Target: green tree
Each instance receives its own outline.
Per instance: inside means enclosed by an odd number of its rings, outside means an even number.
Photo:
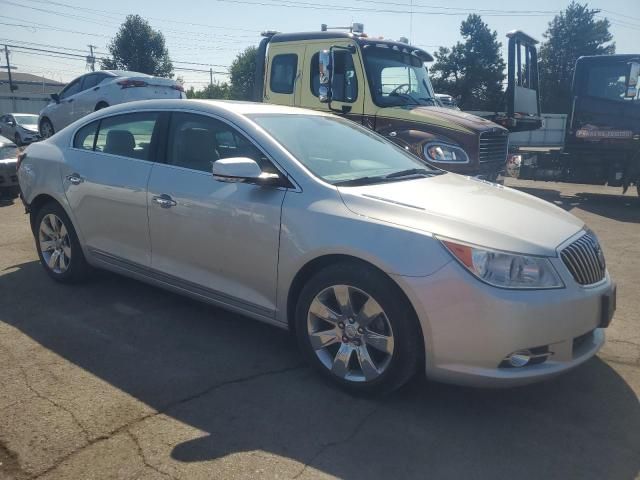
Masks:
[[[115,37],[110,43],[108,47],[111,57],[102,59],[101,64],[103,69],[122,70],[127,70],[169,78],[173,77],[173,66],[170,60],[164,37],[160,31],[153,30],[149,23],[139,15],[128,15]]]
[[[587,4],[582,5],[573,1],[565,10],[555,17],[549,24],[548,30],[544,34],[545,42],[541,45],[539,66],[540,88],[542,111],[550,113],[569,113],[571,104],[571,84],[576,60],[581,56],[611,54],[615,53],[615,43],[611,41],[613,37],[609,31],[610,24],[607,19],[596,20],[595,16],[601,11],[594,9],[589,9]]]
[[[505,77],[504,73],[505,65],[500,52],[501,43],[497,41],[497,32],[490,30],[487,24],[483,22],[480,16],[475,14],[471,14],[461,23],[460,32],[463,38],[463,42],[459,42],[450,49],[442,46],[435,54],[436,61],[431,68],[435,90],[439,93],[446,93],[458,97],[461,108],[469,110],[496,110],[502,107],[504,97],[502,84]]]
[[[256,46],[249,46],[233,60],[230,69],[230,98],[238,100],[253,100],[253,90],[255,79],[255,70],[257,50]]]
[[[215,82],[200,90],[196,90],[192,87],[186,91],[187,98],[204,99],[229,99],[229,92],[230,88],[228,83],[222,82]]]

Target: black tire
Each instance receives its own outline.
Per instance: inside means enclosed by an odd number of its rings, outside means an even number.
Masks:
[[[35,241],[38,254],[41,264],[46,272],[53,280],[63,283],[75,283],[85,279],[88,275],[90,269],[85,258],[74,228],[70,220],[61,206],[54,202],[49,202],[42,206],[35,214],[35,219],[33,226]],[[42,250],[40,229],[43,221],[47,216],[51,214],[58,218],[62,223],[67,232],[68,240],[65,245],[71,250],[70,259],[64,271],[55,271],[48,265]]]
[[[108,104],[104,102],[101,102],[97,104],[94,111],[96,111],[100,110],[109,106]]]
[[[416,372],[423,357],[423,337],[415,313],[399,287],[383,273],[364,263],[353,262],[333,265],[321,270],[312,277],[303,288],[299,297],[295,312],[295,327],[298,343],[307,360],[323,375],[352,393],[373,394],[387,393],[399,388],[411,379]],[[310,307],[317,295],[334,285],[347,285],[366,293],[378,303],[392,329],[394,348],[386,367],[378,377],[371,380],[352,381],[335,375],[320,359],[310,341],[307,325]],[[341,343],[335,343],[341,347],[346,336]]]
[[[23,146],[23,143],[20,135],[17,131],[14,136],[14,143],[19,147]]]
[[[55,132],[54,128],[51,122],[48,118],[44,117],[40,122],[39,127],[39,132],[42,138],[46,139],[47,138],[51,137]]]

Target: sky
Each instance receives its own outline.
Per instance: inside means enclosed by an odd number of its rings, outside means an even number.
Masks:
[[[403,36],[410,38],[411,43],[432,52],[440,46],[451,46],[461,39],[459,31],[461,21],[470,13],[478,13],[503,43],[503,54],[506,58],[506,32],[519,29],[540,40],[551,18],[570,3],[566,0],[510,1],[507,7],[505,0],[387,0],[218,0],[190,0],[184,3],[173,0],[112,0],[108,2],[83,0],[0,0],[0,49],[6,44],[71,53],[79,56],[72,58],[11,46],[10,63],[18,67],[18,72],[31,73],[66,82],[88,71],[83,55],[89,54],[89,44],[94,45],[97,58],[108,54],[107,46],[127,14],[140,14],[165,35],[168,50],[176,68],[202,70],[207,72],[176,70],[176,74],[183,78],[187,87],[203,88],[209,81],[209,68],[213,68],[217,80],[225,80],[227,68],[235,56],[246,47],[259,43],[261,30],[273,30],[287,32],[319,30],[322,23],[332,26],[347,26],[354,22],[363,23],[368,35],[396,40]],[[588,3],[590,7],[602,10],[598,17],[607,17],[612,23],[611,30],[619,53],[638,53],[640,49],[640,11],[636,0],[596,0]],[[0,65],[6,65],[3,54]]]

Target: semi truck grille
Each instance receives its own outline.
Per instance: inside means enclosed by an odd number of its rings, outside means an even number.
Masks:
[[[504,131],[493,132],[491,131],[480,133],[479,148],[479,162],[499,162],[506,163],[506,159],[508,151],[508,132]]]
[[[604,278],[606,266],[604,256],[602,250],[596,237],[590,232],[587,233],[561,251],[561,257],[563,261],[576,281],[582,285],[590,285],[598,282]]]

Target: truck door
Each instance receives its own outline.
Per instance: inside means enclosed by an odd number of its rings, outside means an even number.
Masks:
[[[300,86],[304,76],[303,67],[305,52],[305,48],[304,44],[293,44],[280,45],[276,44],[270,46],[266,63],[267,67],[265,73],[266,77],[264,99],[266,103],[276,104],[290,106],[299,106]]]
[[[319,88],[319,55],[322,50],[327,50],[334,46],[345,47],[353,43],[337,40],[330,44],[312,43],[307,45],[305,64],[303,69],[307,74],[304,81],[300,83],[300,106],[306,108],[325,111],[345,115],[353,120],[361,121],[364,111],[364,101],[366,93],[366,79],[362,66],[359,48],[353,53],[345,49],[334,49],[334,87],[331,104],[321,103],[318,96]]]

